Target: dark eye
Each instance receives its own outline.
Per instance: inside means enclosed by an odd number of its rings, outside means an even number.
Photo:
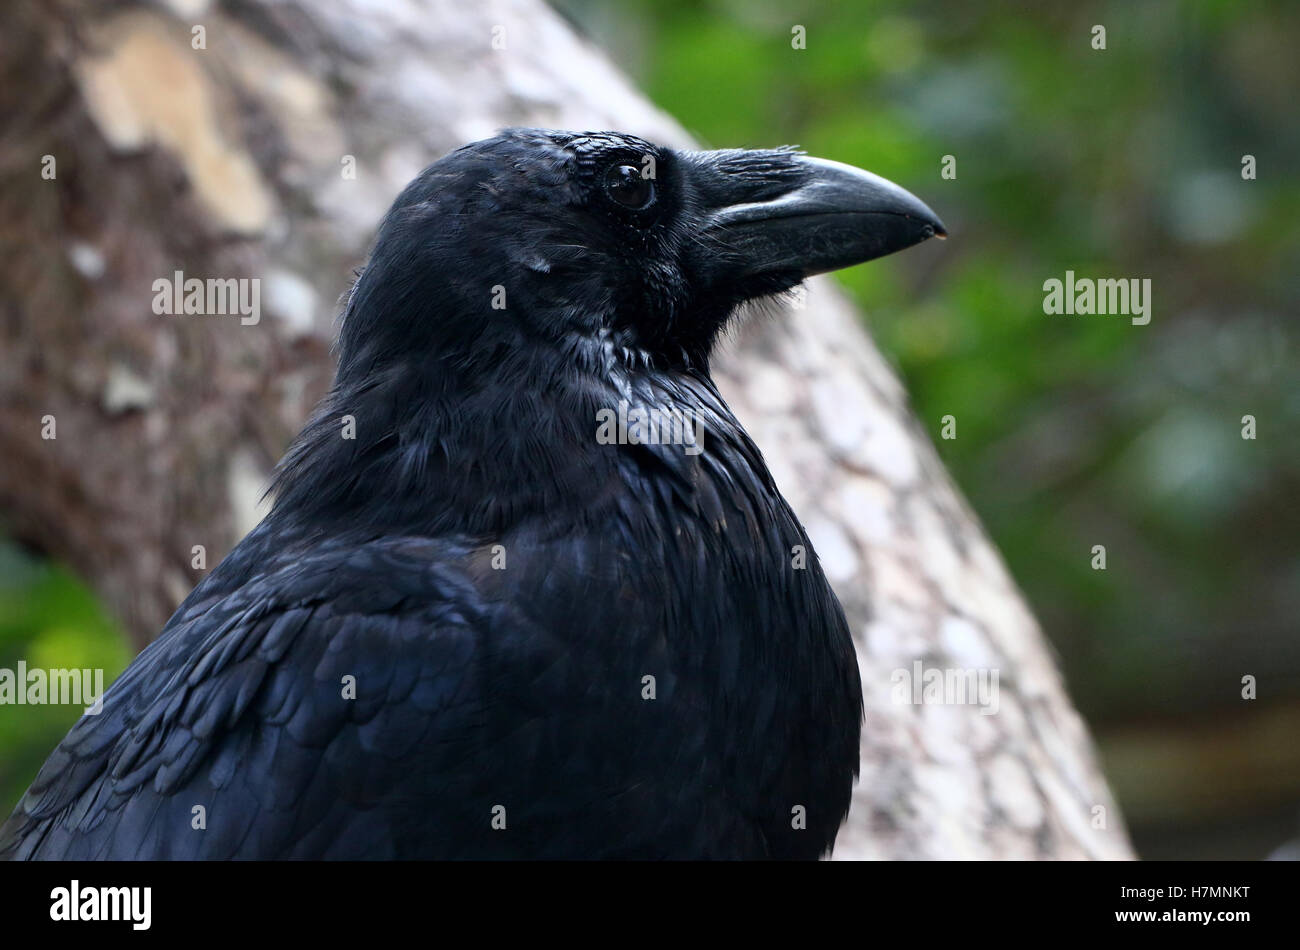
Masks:
[[[628,209],[641,210],[648,206],[655,197],[654,182],[643,176],[640,168],[630,164],[614,164],[606,171],[604,182],[605,191],[614,202]]]

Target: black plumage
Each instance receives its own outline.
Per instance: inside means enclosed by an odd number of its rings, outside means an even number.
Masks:
[[[277,471],[274,509],[187,598],[159,636],[107,691],[102,715],[83,717],[51,756],[0,835],[0,855],[19,858],[112,858],[817,857],[828,850],[847,811],[857,764],[862,695],[846,620],[802,528],[708,374],[709,348],[739,302],[791,288],[807,275],[903,248],[943,229],[921,202],[870,174],[784,151],[678,152],[622,134],[513,130],[458,150],[426,169],[396,200],[344,308],[336,383]],[[596,439],[598,412],[620,406],[669,408],[701,424],[697,453],[680,444],[604,444]]]

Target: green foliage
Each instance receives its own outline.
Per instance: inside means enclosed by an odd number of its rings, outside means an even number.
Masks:
[[[11,545],[0,544],[0,669],[17,670],[20,660],[30,669],[102,669],[104,686],[110,685],[132,656],[122,632],[107,618],[94,595],[67,570],[49,562],[32,560]],[[73,705],[0,705],[0,801],[7,807],[18,799],[52,749],[82,714],[82,707]]]

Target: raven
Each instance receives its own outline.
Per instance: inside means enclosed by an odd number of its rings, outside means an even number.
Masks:
[[[165,627],[50,756],[0,834],[0,855],[18,859],[819,858],[833,846],[857,773],[862,689],[847,621],[800,524],[708,373],[711,346],[741,302],[790,290],[808,276],[881,256],[946,232],[934,213],[910,193],[870,173],[789,150],[668,150],[627,134],[514,129],[456,150],[425,169],[395,200],[343,308],[335,383],[276,471],[273,510],[188,596]]]

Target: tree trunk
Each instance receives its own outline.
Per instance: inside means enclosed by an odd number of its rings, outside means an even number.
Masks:
[[[509,125],[622,129],[671,145],[689,138],[548,8],[536,2],[492,3],[256,0],[93,3],[89,0],[17,0],[9,5],[0,45],[1,290],[0,501],[9,532],[86,576],[141,646],[155,635],[182,597],[256,521],[267,474],[330,380],[333,316],[387,204],[420,168],[451,148]],[[1127,835],[1040,630],[979,524],[950,482],[896,379],[833,284],[817,280],[800,312],[748,323],[715,369],[723,392],[763,449],[780,486],[807,526],[856,636],[866,698],[861,779],[836,858],[1129,858]],[[261,277],[261,317],[158,315],[153,284],[178,272],[189,278]],[[997,670],[997,705],[905,703],[917,661],[927,669]]]

